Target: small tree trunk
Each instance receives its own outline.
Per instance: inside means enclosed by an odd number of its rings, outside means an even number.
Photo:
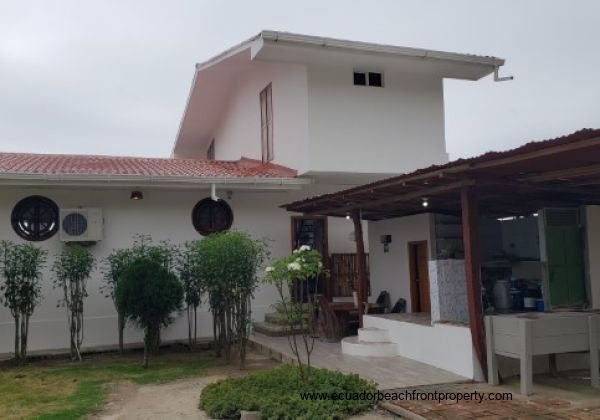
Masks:
[[[143,365],[144,369],[148,368],[148,362],[149,356],[148,345],[146,341],[144,344],[144,348]]]
[[[197,343],[197,306],[194,306],[194,336],[193,341],[195,346]]]
[[[15,329],[15,336],[14,349],[15,359],[20,359],[20,333],[19,335],[20,327],[20,319],[19,315],[15,315],[14,317]]]
[[[153,331],[153,327],[149,326],[145,328],[144,343],[144,347],[143,366],[145,369],[148,368],[149,360],[149,354],[151,350],[151,347],[154,343]]]
[[[189,349],[191,350],[193,349],[192,334],[192,327],[191,310],[191,306],[187,304],[186,313],[187,311],[188,331],[188,341]]]
[[[124,333],[125,321],[124,316],[120,313],[118,313],[118,317],[119,343],[119,353],[123,354],[124,348]]]
[[[21,349],[20,347],[22,361],[26,361],[27,351],[28,326],[29,322],[29,316],[25,315],[22,315],[21,320]]]

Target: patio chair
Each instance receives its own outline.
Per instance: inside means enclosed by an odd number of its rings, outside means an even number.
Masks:
[[[388,313],[390,309],[391,301],[390,295],[386,290],[382,290],[384,291],[381,291],[376,301],[376,303],[383,306],[383,311],[384,313]]]
[[[392,307],[391,313],[405,313],[406,311],[406,300],[403,298],[399,298],[393,308]]]
[[[329,341],[335,341],[340,339],[340,327],[338,319],[335,313],[324,295],[318,294],[320,295],[316,295],[316,299],[318,307],[318,318],[317,325],[319,337]]]

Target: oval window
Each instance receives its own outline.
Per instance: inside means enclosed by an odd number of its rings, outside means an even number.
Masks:
[[[53,236],[58,230],[59,208],[52,200],[42,196],[30,196],[19,201],[13,209],[11,216],[12,227],[21,238],[31,241],[40,241],[45,240]]]
[[[223,200],[214,201],[210,198],[205,198],[197,203],[194,207],[192,213],[192,222],[194,227],[200,234],[205,236],[210,234],[227,230],[232,226],[233,220],[233,213],[231,207]]]

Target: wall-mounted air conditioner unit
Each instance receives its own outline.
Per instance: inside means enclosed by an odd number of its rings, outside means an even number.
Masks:
[[[75,208],[73,209],[60,209],[60,240],[66,242],[95,242],[103,239],[103,224],[102,209],[98,208]]]

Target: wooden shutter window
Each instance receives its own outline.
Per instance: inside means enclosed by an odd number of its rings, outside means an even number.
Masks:
[[[261,142],[262,162],[268,162],[274,160],[273,133],[273,122],[272,99],[272,87],[270,83],[268,86],[263,89],[260,93],[261,124]]]

